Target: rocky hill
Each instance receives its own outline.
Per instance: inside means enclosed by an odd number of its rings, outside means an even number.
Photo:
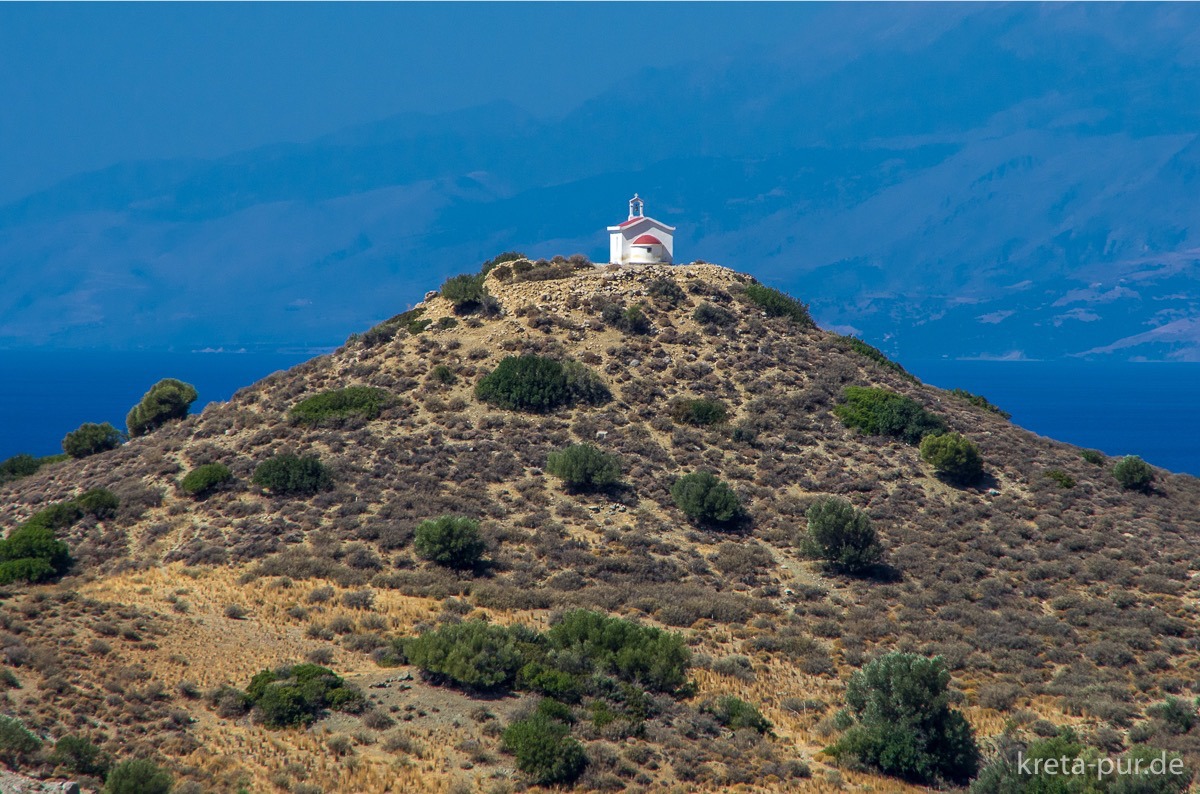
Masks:
[[[1168,696],[1194,699],[1200,481],[1160,471],[1145,491],[1122,488],[1109,461],[1017,428],[984,401],[926,386],[862,343],[813,327],[802,313],[764,298],[752,278],[714,265],[604,267],[564,262],[500,264],[481,280],[487,295],[452,301],[433,292],[415,309],[351,339],[337,351],[249,386],[224,403],[132,439],[115,450],[52,465],[0,488],[0,525],[9,531],[50,506],[102,487],[120,498],[116,510],[72,517],[56,533],[70,548],[74,567],[56,583],[6,585],[0,615],[0,705],[45,743],[41,751],[0,758],[30,776],[64,776],[64,763],[47,750],[61,736],[84,736],[116,758],[149,757],[174,772],[178,791],[508,791],[528,785],[500,735],[539,703],[534,685],[461,686],[412,662],[413,646],[395,640],[478,621],[546,630],[567,610],[585,609],[680,634],[690,654],[687,686],[637,690],[637,717],[628,680],[603,696],[566,697],[564,723],[587,755],[577,786],[604,791],[832,790],[846,785],[898,792],[916,786],[821,752],[838,738],[846,682],[867,660],[894,650],[944,658],[953,696],[988,755],[1003,743],[1049,736],[1064,725],[1105,755],[1144,742],[1200,760],[1196,736],[1157,715]],[[965,435],[982,453],[984,476],[966,487],[936,475],[912,442],[850,428],[837,411],[849,387],[875,387],[912,399],[947,430]],[[365,696],[356,709],[321,711],[309,726],[274,728],[244,699],[258,671],[306,661],[329,667]],[[823,564],[802,549],[810,505],[833,494],[867,513],[885,549],[881,563],[852,574]],[[487,398],[476,386],[506,358],[527,354],[568,363],[583,397],[541,410]],[[413,535],[422,522],[446,515],[476,519],[485,545],[479,565],[439,565]],[[682,512],[672,489],[680,477],[710,471],[730,485],[744,508],[736,521],[696,522]],[[619,484],[592,490],[571,489],[546,470],[550,454],[584,442],[620,459]],[[307,494],[262,487],[260,464],[281,454],[318,458],[330,475]],[[379,402],[356,412],[303,400],[348,387],[369,387]],[[730,694],[755,706],[772,726],[766,733],[740,726],[714,705]],[[197,497],[180,486],[183,476],[206,464],[227,465],[232,478]],[[692,411],[682,400],[703,400],[716,414]]]

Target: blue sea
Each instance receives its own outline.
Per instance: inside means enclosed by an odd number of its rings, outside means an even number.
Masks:
[[[1155,465],[1200,476],[1200,364],[1060,362],[937,361],[902,361],[908,369],[924,381],[945,388],[960,387],[982,395],[1011,413],[1014,422],[1036,433],[1115,455],[1138,454]],[[173,376],[195,385],[201,397],[193,407],[199,411],[207,402],[227,400],[236,390],[267,375],[309,359],[314,353],[186,353],[0,352],[0,459],[22,452],[38,455],[59,453],[62,436],[85,422],[109,422],[122,429],[126,413],[155,381]]]

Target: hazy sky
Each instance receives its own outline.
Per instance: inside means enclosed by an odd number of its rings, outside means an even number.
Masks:
[[[706,4],[411,3],[13,4],[0,5],[0,203],[45,187],[69,175],[131,159],[188,156],[210,157],[265,143],[306,139],[350,125],[412,110],[438,112],[505,98],[538,115],[557,115],[641,68],[728,54],[781,41],[796,22],[812,12],[809,6]]]

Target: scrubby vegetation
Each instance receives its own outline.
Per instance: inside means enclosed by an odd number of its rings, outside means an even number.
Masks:
[[[586,757],[580,744],[570,736],[570,727],[561,721],[539,713],[527,718],[513,722],[503,732],[503,750],[515,755],[518,768],[529,777],[532,782],[539,785],[569,784],[579,776],[586,765]]]
[[[769,733],[772,728],[771,723],[764,717],[756,706],[735,696],[723,696],[707,706],[705,710],[713,715],[719,724],[733,731],[744,730],[751,730],[761,733]]]
[[[332,472],[317,457],[282,454],[260,463],[253,473],[253,482],[260,487],[268,489],[273,495],[310,495],[332,488],[333,484]]]
[[[916,378],[909,373],[898,363],[887,357],[883,352],[859,338],[851,336],[846,336],[840,338],[848,349],[883,367],[902,376],[911,381],[916,382]]]
[[[232,481],[233,475],[228,466],[220,463],[209,463],[197,467],[184,476],[180,482],[180,489],[188,495],[199,498],[203,498],[222,486]]]
[[[85,491],[73,501],[84,514],[93,516],[102,520],[114,517],[117,513],[121,500],[111,491],[102,487],[96,487]]]
[[[815,327],[808,310],[807,305],[778,290],[759,284],[750,284],[745,286],[743,294],[750,302],[771,317],[783,317],[804,328],[810,328]]]
[[[35,514],[0,541],[0,584],[19,582],[37,583],[59,576],[69,568],[72,562],[67,545],[56,537],[55,530],[67,528],[84,515],[84,511],[73,500],[51,506]]]
[[[547,459],[546,471],[562,480],[569,488],[580,490],[589,490],[602,489],[616,484],[621,476],[621,466],[618,458],[603,451],[591,444],[576,444],[550,454]]]
[[[344,388],[328,391],[307,398],[294,405],[290,412],[292,419],[300,423],[311,425],[335,426],[353,417],[366,421],[376,419],[393,400],[385,390],[364,386],[350,386]]]
[[[705,524],[728,525],[735,523],[745,515],[739,498],[732,488],[711,472],[703,470],[680,477],[671,488],[671,494],[676,506],[694,521]]]
[[[880,388],[849,386],[843,392],[843,401],[834,407],[834,412],[846,426],[870,435],[878,435],[894,437],[912,445],[918,445],[926,435],[944,432],[945,426],[941,419],[927,411],[914,399]]]
[[[193,386],[175,379],[163,379],[152,386],[137,405],[130,410],[126,419],[128,433],[132,438],[144,435],[171,421],[182,419],[186,416],[191,405],[199,395]]]
[[[26,477],[36,473],[43,465],[42,460],[27,454],[18,454],[0,462],[0,484]]]
[[[1152,468],[1138,456],[1125,456],[1113,466],[1113,475],[1124,489],[1145,492],[1151,490],[1155,478],[1155,474]]]
[[[920,453],[923,460],[931,465],[939,476],[952,483],[959,485],[972,485],[978,482],[983,476],[982,458],[976,445],[958,433],[927,435],[920,443]]]
[[[504,358],[493,371],[478,382],[475,392],[478,399],[498,407],[535,412],[542,412],[576,402],[600,404],[610,399],[610,394],[598,377],[584,366],[575,362],[563,362],[540,356],[526,355]]]
[[[478,566],[486,546],[479,534],[478,522],[470,518],[458,516],[443,516],[422,522],[415,530],[414,547],[421,557],[446,567],[461,569],[469,569]]]
[[[0,762],[12,768],[19,768],[32,761],[42,745],[41,740],[27,728],[21,720],[5,715],[0,715]]]
[[[718,401],[704,398],[680,398],[670,403],[669,410],[672,419],[676,422],[700,427],[720,424],[724,422],[729,414],[726,406]]]
[[[830,750],[837,758],[852,759],[888,774],[921,783],[947,782],[963,786],[976,775],[980,757],[972,729],[960,712],[951,708],[950,675],[942,659],[932,659],[909,653],[889,653],[871,662],[852,676],[846,690],[847,718],[852,725]]]
[[[67,434],[63,439],[62,446],[64,453],[73,458],[81,458],[107,451],[119,447],[123,442],[124,438],[120,431],[109,423],[84,423],[78,429]]]
[[[132,759],[123,761],[112,768],[105,783],[104,794],[170,794],[174,785],[174,776],[148,759]]]
[[[478,274],[463,274],[449,278],[444,282],[440,291],[442,296],[452,303],[456,312],[463,314],[476,311],[493,312],[498,309],[498,304],[495,299],[488,291],[484,283],[486,273]]]
[[[252,678],[244,693],[229,689],[223,691],[219,697],[228,700],[242,700],[242,706],[232,705],[234,714],[240,709],[253,709],[254,720],[272,728],[281,728],[310,724],[328,709],[355,712],[364,708],[364,697],[359,690],[347,684],[329,668],[316,664],[304,663],[262,670]]]
[[[970,404],[996,414],[1006,419],[1011,419],[1011,414],[1001,409],[993,404],[983,396],[974,394],[966,390],[959,388],[953,388],[949,393],[958,398],[964,400]]]
[[[806,512],[808,529],[800,544],[807,554],[823,561],[834,570],[857,574],[869,571],[882,561],[883,549],[866,513],[857,509],[846,500],[835,497],[823,497],[814,502]]]
[[[708,302],[702,302],[693,313],[693,319],[701,325],[717,327],[727,327],[736,324],[736,316],[730,311]]]
[[[523,663],[523,657],[518,645],[519,634],[510,628],[474,621],[455,624],[451,624],[423,634],[405,645],[404,651],[409,662],[417,666],[434,681],[449,683],[473,690],[486,691],[511,688]]]

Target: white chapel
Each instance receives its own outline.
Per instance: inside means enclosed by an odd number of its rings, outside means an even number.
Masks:
[[[617,264],[673,263],[673,234],[676,228],[644,215],[644,202],[636,193],[629,203],[629,215],[627,220],[617,225],[607,227],[610,237],[610,263]]]

